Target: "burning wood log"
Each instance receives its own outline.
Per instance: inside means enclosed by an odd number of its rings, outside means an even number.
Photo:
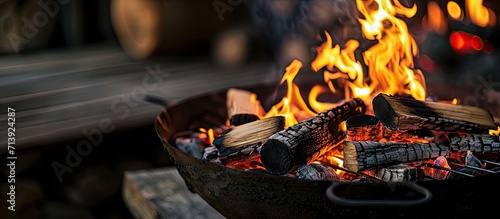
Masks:
[[[469,151],[476,153],[500,153],[500,141],[498,136],[494,136],[485,134],[453,134],[449,136],[450,146],[452,151],[456,151],[465,152]]]
[[[237,126],[228,131],[220,136],[212,143],[220,149],[219,147],[230,148],[237,148],[250,145],[261,143],[267,140],[273,134],[284,129],[285,121],[284,116],[274,116],[276,117],[271,117]]]
[[[402,163],[425,160],[439,157],[449,155],[449,150],[447,146],[441,144],[431,143],[409,143],[387,142],[371,142],[363,141],[359,142],[347,141],[344,144],[344,167],[355,172],[372,168]]]
[[[487,111],[481,108],[471,106],[457,105],[434,102],[425,102],[409,98],[392,96],[383,94],[379,94],[373,100],[373,109],[376,116],[385,126],[392,130],[400,129],[401,130],[415,130],[426,129],[440,131],[454,131],[465,130],[471,133],[488,131],[490,129],[496,129],[496,125],[491,114]]]
[[[273,135],[262,145],[261,152],[261,161],[268,172],[277,175],[282,175],[289,171],[296,165],[301,164],[305,164],[313,160],[340,143],[345,139],[345,132],[338,126],[349,117],[359,114],[364,113],[365,109],[365,105],[361,99],[356,98],[339,106],[321,113],[317,115],[292,126]]]
[[[340,177],[338,176],[333,168],[318,164],[313,164],[309,165],[306,165],[302,166],[297,169],[296,177],[300,179],[319,180],[340,181]]]
[[[375,173],[377,177],[384,181],[389,182],[409,182],[420,181],[424,179],[424,174],[423,169],[416,167],[412,167],[401,164],[397,165],[396,165],[378,169]]]

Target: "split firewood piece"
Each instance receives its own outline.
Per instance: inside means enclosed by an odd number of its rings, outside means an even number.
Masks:
[[[257,99],[257,94],[244,90],[234,88],[230,88],[227,92],[227,101],[226,101],[228,116],[227,118],[231,118],[237,114],[247,114],[254,115],[258,117],[262,116],[265,112],[259,101]]]
[[[476,153],[500,153],[500,141],[499,136],[495,136],[484,134],[451,134],[449,136],[450,146],[452,151],[466,152],[470,150],[471,152]]]
[[[419,161],[435,158],[449,155],[449,148],[443,144],[429,143],[409,143],[387,142],[373,142],[363,141],[359,142],[347,141],[344,144],[344,167],[355,172],[378,167],[410,162]]]
[[[404,97],[399,97],[383,94],[379,94],[373,100],[373,109],[376,117],[388,128],[394,130],[415,130],[426,129],[440,131],[457,131],[464,130],[464,131],[481,133],[497,127],[491,114],[484,109],[478,107],[450,104],[435,102],[426,102]]]
[[[305,120],[273,135],[262,145],[261,152],[261,161],[268,172],[277,175],[282,175],[286,173],[296,165],[307,164],[331,149],[335,147],[345,139],[345,133],[340,126],[343,121],[352,116],[364,113],[365,109],[365,105],[361,99],[356,98],[341,105],[329,110],[322,112],[315,116]]]
[[[432,176],[435,178],[443,180],[447,178],[450,172],[447,170],[435,168],[431,168],[430,171]],[[450,169],[450,167],[447,161],[446,157],[442,156],[438,156],[434,161],[434,166]]]
[[[346,122],[347,134],[347,141],[390,141],[403,142],[424,140],[426,138],[432,138],[432,133],[425,133],[421,130],[416,131],[406,130],[391,130],[387,128],[381,123],[377,117],[365,114],[350,117]]]
[[[311,164],[309,165],[305,165],[298,168],[296,173],[295,176],[300,179],[317,180],[339,181],[340,181],[340,177],[338,176],[333,168],[319,164]]]
[[[213,144],[218,147],[219,151],[221,148],[219,147],[230,148],[237,148],[246,146],[250,145],[259,144],[267,140],[273,134],[284,129],[285,121],[284,116],[274,116],[276,117],[271,117],[237,126],[226,132],[214,140]]]
[[[376,176],[382,180],[388,182],[409,182],[420,181],[424,179],[424,173],[422,168],[416,167],[407,166],[402,164],[397,164],[399,165],[395,165],[383,168],[378,169],[375,173]]]

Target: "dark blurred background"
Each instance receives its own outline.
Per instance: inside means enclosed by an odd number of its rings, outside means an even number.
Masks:
[[[7,116],[6,107],[16,109],[16,213],[8,211],[6,201],[0,201],[0,215],[4,218],[132,218],[123,201],[121,190],[124,171],[169,166],[173,163],[164,151],[153,127],[154,118],[166,104],[174,104],[186,98],[224,88],[262,83],[277,84],[285,68],[295,57],[306,63],[314,57],[314,48],[324,40],[323,30],[329,30],[335,43],[342,45],[349,39],[360,37],[356,9],[350,0],[138,0],[0,0],[0,98],[2,127],[6,127]],[[466,12],[465,0],[447,1],[423,1],[401,0],[403,4],[417,3],[418,11],[414,17],[406,20],[420,50],[415,67],[422,69],[428,81],[459,84],[473,88],[500,89],[499,54],[500,37],[497,22],[500,11],[500,3],[494,0],[484,1],[483,5],[487,8],[477,14],[479,20],[486,18],[485,10],[489,12],[484,25],[474,22]],[[4,165],[0,179],[3,200],[7,199],[9,171]],[[7,129],[1,128],[0,135],[2,156],[7,156]],[[500,104],[499,99],[489,99]]]

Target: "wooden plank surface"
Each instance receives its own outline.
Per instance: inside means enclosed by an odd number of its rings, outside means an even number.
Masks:
[[[7,107],[15,108],[16,112],[16,149],[21,149],[60,142],[67,140],[84,139],[83,130],[99,129],[99,122],[104,119],[112,122],[116,130],[153,124],[155,116],[164,108],[141,99],[144,95],[142,91],[149,95],[161,97],[171,103],[196,95],[216,90],[265,82],[271,71],[271,65],[265,62],[261,62],[237,69],[226,69],[215,66],[206,57],[170,58],[159,57],[147,61],[137,62],[130,60],[118,46],[106,44],[71,50],[66,49],[19,55],[0,56],[0,121],[6,121]],[[7,151],[6,138],[0,138],[0,155]],[[6,129],[1,129],[0,136],[7,136]]]
[[[125,172],[122,190],[124,200],[131,213],[137,218],[144,219],[164,218],[173,219],[211,219],[226,218],[214,209],[198,195],[189,191],[180,175],[175,167],[161,168],[142,170],[129,171]]]

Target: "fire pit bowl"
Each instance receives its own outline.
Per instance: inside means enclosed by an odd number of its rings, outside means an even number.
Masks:
[[[176,167],[190,190],[198,194],[223,215],[228,218],[393,218],[397,217],[410,218],[466,218],[467,216],[484,217],[496,214],[496,198],[500,197],[500,174],[496,173],[467,178],[437,181],[419,181],[415,183],[347,182],[314,181],[245,171],[229,168],[190,156],[175,147],[175,139],[187,130],[195,130],[199,128],[210,128],[224,123],[226,119],[226,90],[222,90],[194,97],[165,108],[156,118],[155,128],[168,153],[173,159]],[[273,86],[263,85],[256,85],[242,88],[256,93],[259,98],[271,94]]]

